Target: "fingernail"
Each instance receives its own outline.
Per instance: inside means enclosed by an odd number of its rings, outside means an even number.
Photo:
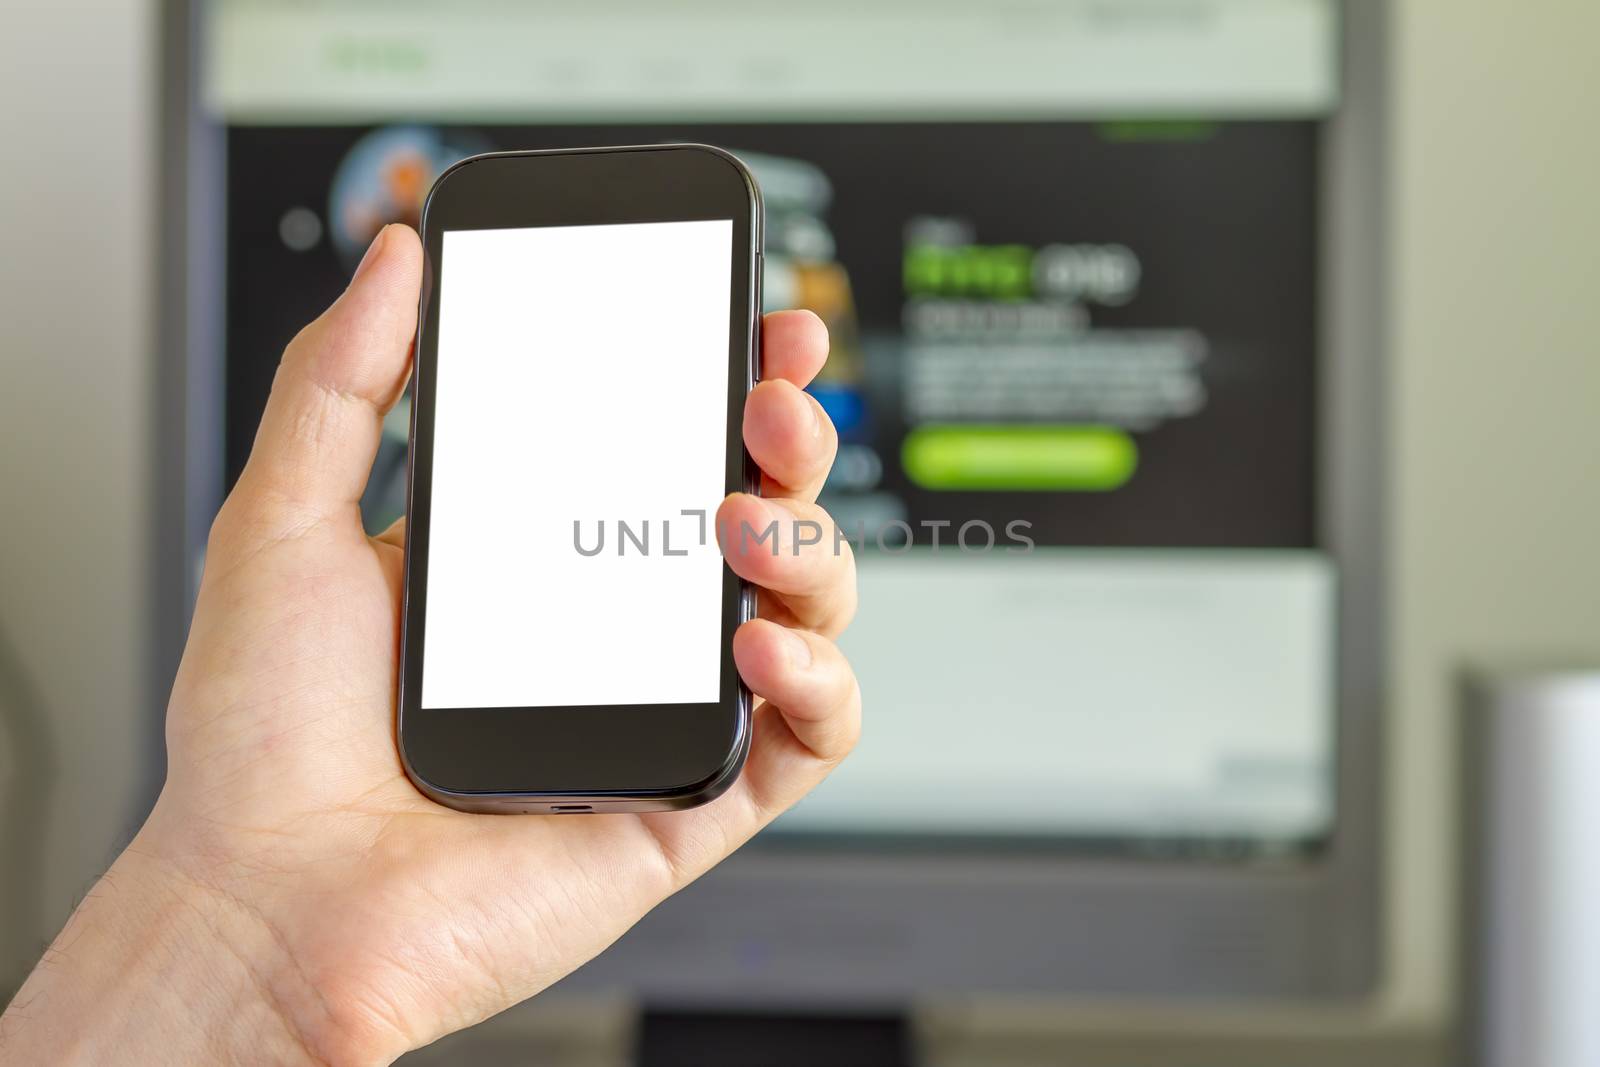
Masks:
[[[352,281],[360,278],[375,258],[375,254],[385,240],[389,226],[385,225],[374,238],[359,263],[352,277]]]
[[[788,629],[783,629],[784,641],[787,651],[787,656],[792,667],[803,670],[809,668],[812,663],[812,653],[809,644],[797,633]]]

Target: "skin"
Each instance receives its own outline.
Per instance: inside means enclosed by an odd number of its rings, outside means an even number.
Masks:
[[[395,225],[380,233],[345,294],[287,347],[247,468],[213,524],[198,606],[167,714],[168,780],[149,820],[79,908],[0,1022],[0,1060],[6,1063],[205,1062],[380,1064],[530,997],[600,952],[660,901],[706,871],[819,782],[851,750],[859,730],[860,689],[834,641],[856,610],[853,557],[834,553],[831,536],[799,553],[727,549],[730,567],[761,587],[760,616],[737,631],[734,660],[758,701],[750,761],[733,789],[692,812],[569,817],[467,815],[432,804],[402,774],[393,731],[404,525],[371,539],[363,531],[357,504],[380,439],[380,419],[404,389],[423,261],[416,234]],[[814,502],[837,448],[832,424],[803,389],[827,358],[826,330],[809,312],[771,314],[764,322],[763,378],[747,400],[744,441],[764,473],[763,498],[733,494],[720,507],[722,529],[802,518],[833,525]]]

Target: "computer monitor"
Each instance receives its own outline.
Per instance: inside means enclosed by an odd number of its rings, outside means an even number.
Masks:
[[[1366,989],[1375,973],[1374,834],[1378,485],[1366,154],[1376,142],[1355,85],[1341,96],[1341,10],[1331,0],[1025,3],[997,9],[927,2],[753,12],[706,1],[674,6],[312,3],[287,6],[235,1],[171,9],[190,51],[170,75],[169,267],[183,280],[168,303],[169,401],[180,412],[166,457],[182,475],[170,572],[193,577],[209,516],[244,462],[282,345],[341,289],[377,227],[415,218],[432,176],[462,155],[492,149],[698,140],[738,152],[761,181],[768,210],[768,305],[812,307],[830,325],[834,355],[812,391],[840,429],[840,458],[822,498],[857,548],[863,611],[843,641],[863,682],[867,726],[859,749],[826,784],[731,862],[666,905],[567,985],[675,1003],[893,1001],[939,992],[1071,991],[1105,995],[1342,995]],[[392,419],[363,509],[376,529],[404,510],[405,409]]]

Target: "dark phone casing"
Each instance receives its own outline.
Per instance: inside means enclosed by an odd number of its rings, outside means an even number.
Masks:
[[[498,813],[644,812],[684,809],[715,799],[737,780],[751,743],[751,697],[732,662],[731,633],[755,614],[755,592],[724,566],[721,687],[717,704],[422,709],[420,704],[428,535],[431,516],[433,381],[437,358],[439,264],[443,230],[733,218],[726,491],[759,491],[759,476],[742,443],[743,400],[758,377],[763,212],[759,189],[749,170],[732,154],[709,145],[664,145],[490,153],[466,158],[439,175],[424,204],[421,231],[426,257],[418,315],[407,489],[408,521],[396,727],[402,766],[419,791],[440,804],[463,811]]]

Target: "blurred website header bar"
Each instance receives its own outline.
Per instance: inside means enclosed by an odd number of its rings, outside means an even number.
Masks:
[[[1338,20],[1335,0],[1029,0],[1003,3],[821,2],[784,8],[703,0],[657,4],[596,0],[566,4],[305,2],[292,4],[223,0],[206,11],[203,102],[211,114],[238,123],[365,122],[401,118],[559,122],[604,119],[1019,119],[1181,117],[1231,118],[1312,117],[1330,112],[1338,97]]]

